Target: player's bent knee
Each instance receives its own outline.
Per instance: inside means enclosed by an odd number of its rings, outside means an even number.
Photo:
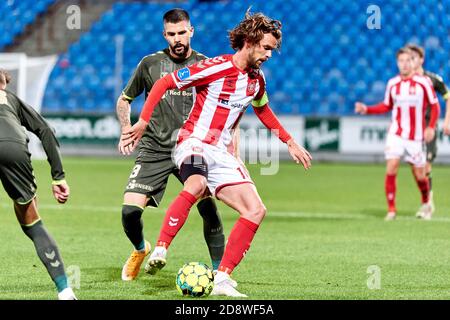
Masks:
[[[144,210],[143,208],[137,205],[132,205],[126,204],[122,206],[122,220],[125,221],[132,219],[130,220],[140,219],[142,214]]]
[[[183,190],[188,192],[198,199],[202,197],[205,193],[207,189],[207,181],[205,177],[198,175],[193,175],[188,178],[185,182]]]
[[[257,224],[260,224],[264,218],[266,214],[267,210],[263,204],[261,204],[242,213],[242,217],[253,222]]]

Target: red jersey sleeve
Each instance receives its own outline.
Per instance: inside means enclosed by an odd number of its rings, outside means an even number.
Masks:
[[[227,56],[218,56],[218,57],[206,59],[171,73],[172,78],[178,89],[182,90],[193,87],[204,85],[223,77],[228,74],[233,65],[229,57]]]
[[[269,105],[269,101],[268,96],[266,90],[266,85],[264,76],[261,70],[258,76],[259,90],[252,102],[253,110],[254,108],[255,113],[262,123],[275,134],[282,142],[286,143],[292,138],[282,125],[279,120],[273,112]]]

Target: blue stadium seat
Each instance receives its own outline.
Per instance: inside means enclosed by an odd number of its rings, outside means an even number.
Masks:
[[[4,34],[0,38],[0,49],[1,51],[4,47],[13,43],[15,37],[22,33],[25,30],[26,26],[34,22],[39,14],[45,12],[50,5],[56,1],[54,0],[22,0],[18,1],[11,0],[7,1],[1,1],[0,6],[0,34]]]
[[[347,0],[339,1],[331,0],[313,1],[276,0],[263,2],[245,1],[192,1],[184,3],[126,2],[115,3],[110,11],[106,12],[79,41],[71,45],[63,56],[69,61],[68,69],[57,64],[51,75],[44,102],[44,111],[58,110],[114,113],[114,91],[117,81],[115,77],[115,52],[114,39],[119,34],[125,35],[124,62],[121,83],[125,85],[141,58],[167,46],[161,34],[161,22],[163,13],[175,6],[188,9],[196,32],[192,44],[195,49],[209,56],[233,52],[228,44],[227,33],[243,16],[246,9],[252,4],[252,12],[261,11],[283,22],[283,43],[280,57],[277,53],[264,67],[270,99],[277,112],[289,114],[324,115],[352,114],[354,100],[371,100],[378,101],[383,98],[385,81],[396,74],[395,52],[406,43],[412,41],[424,46],[427,51],[426,67],[449,78],[450,72],[448,56],[450,49],[450,14],[443,9],[450,7],[450,0],[446,0],[440,5],[416,0],[404,1],[396,0],[382,5],[381,29],[370,30],[366,27],[368,2]],[[30,20],[34,13],[30,11],[30,6],[16,6],[11,11],[22,8],[21,19]],[[83,98],[82,102],[61,93],[62,88],[79,93]],[[144,98],[139,98],[133,104],[132,112],[139,112]],[[13,40],[9,35],[2,33],[0,37],[0,46]],[[22,30],[22,24],[14,24],[17,19],[9,22],[8,29]],[[35,0],[41,7],[52,2],[48,0]],[[0,13],[4,7],[0,2]]]

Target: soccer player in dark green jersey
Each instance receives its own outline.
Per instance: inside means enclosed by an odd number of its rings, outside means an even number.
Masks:
[[[134,250],[122,269],[122,279],[126,281],[135,279],[139,273],[141,265],[145,257],[150,251],[150,243],[144,240],[142,214],[146,206],[157,207],[162,199],[167,183],[169,175],[173,174],[181,181],[177,168],[173,162],[171,156],[178,130],[187,118],[193,104],[193,91],[170,90],[165,96],[155,110],[152,120],[148,125],[139,147],[139,151],[125,190],[122,211],[122,222],[125,233],[133,245]],[[174,9],[165,13],[163,18],[164,28],[163,34],[168,44],[168,48],[145,57],[141,61],[118,100],[116,109],[123,133],[131,128],[130,117],[130,103],[143,92],[147,95],[156,81],[160,78],[176,70],[207,58],[190,47],[190,40],[194,32],[188,13],[181,9]],[[198,203],[197,207],[204,222],[204,235],[212,261],[213,269],[217,269],[223,255],[225,244],[222,223],[213,199],[209,197]],[[129,148],[119,144],[119,150],[124,154],[130,154]]]
[[[41,140],[51,168],[52,181],[52,191],[55,198],[59,203],[65,203],[69,195],[69,187],[66,182],[59,150],[59,145],[53,131],[44,119],[31,107],[26,104],[11,92],[5,90],[11,78],[6,71],[0,69],[0,179],[6,192],[13,201],[15,213],[24,233],[32,240],[38,255],[58,289],[58,299],[63,300],[77,300],[68,283],[68,279],[64,269],[64,265],[56,243],[44,226],[37,209],[36,192],[36,182],[34,176],[28,148],[28,138],[23,127],[37,135]]]
[[[427,76],[431,81],[436,92],[440,94],[446,102],[446,106],[447,114],[446,119],[450,120],[450,115],[449,111],[450,107],[450,91],[444,82],[441,76],[438,75],[423,69],[423,65],[425,57],[425,52],[423,48],[414,44],[409,44],[407,47],[411,50],[413,67],[418,74]],[[430,193],[429,202],[431,205],[431,215],[435,209],[433,198],[432,181],[432,165],[437,153],[437,143],[438,131],[437,133],[437,126],[433,141],[426,144],[426,157],[427,161],[426,166],[426,173],[429,178],[430,184]],[[422,212],[418,211],[417,216],[419,218],[428,219],[432,218],[430,214],[424,216]],[[427,108],[426,115],[426,122],[428,123],[430,119],[430,108]],[[449,134],[449,122],[444,125],[444,133]]]

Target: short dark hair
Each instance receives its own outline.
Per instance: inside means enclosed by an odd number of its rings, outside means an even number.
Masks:
[[[185,21],[190,22],[190,18],[188,13],[186,10],[178,8],[174,8],[174,9],[168,11],[164,14],[163,18],[163,22],[166,23],[177,23],[183,21]]]
[[[231,47],[236,50],[239,50],[243,48],[246,41],[253,45],[258,44],[263,38],[265,33],[269,33],[273,35],[277,41],[277,48],[280,49],[282,40],[281,23],[280,21],[268,17],[261,13],[251,14],[249,8],[246,13],[244,18],[233,30],[229,31],[229,36]]]
[[[412,51],[416,52],[421,58],[423,58],[425,57],[425,53],[424,48],[416,44],[409,43],[406,47]]]
[[[0,69],[0,84],[4,85],[9,83],[11,81],[11,77],[9,73],[5,70],[4,69]]]
[[[403,47],[399,49],[396,54],[396,58],[400,57],[398,56],[405,53],[406,53],[410,54],[411,52],[411,50],[410,49],[406,47]]]

